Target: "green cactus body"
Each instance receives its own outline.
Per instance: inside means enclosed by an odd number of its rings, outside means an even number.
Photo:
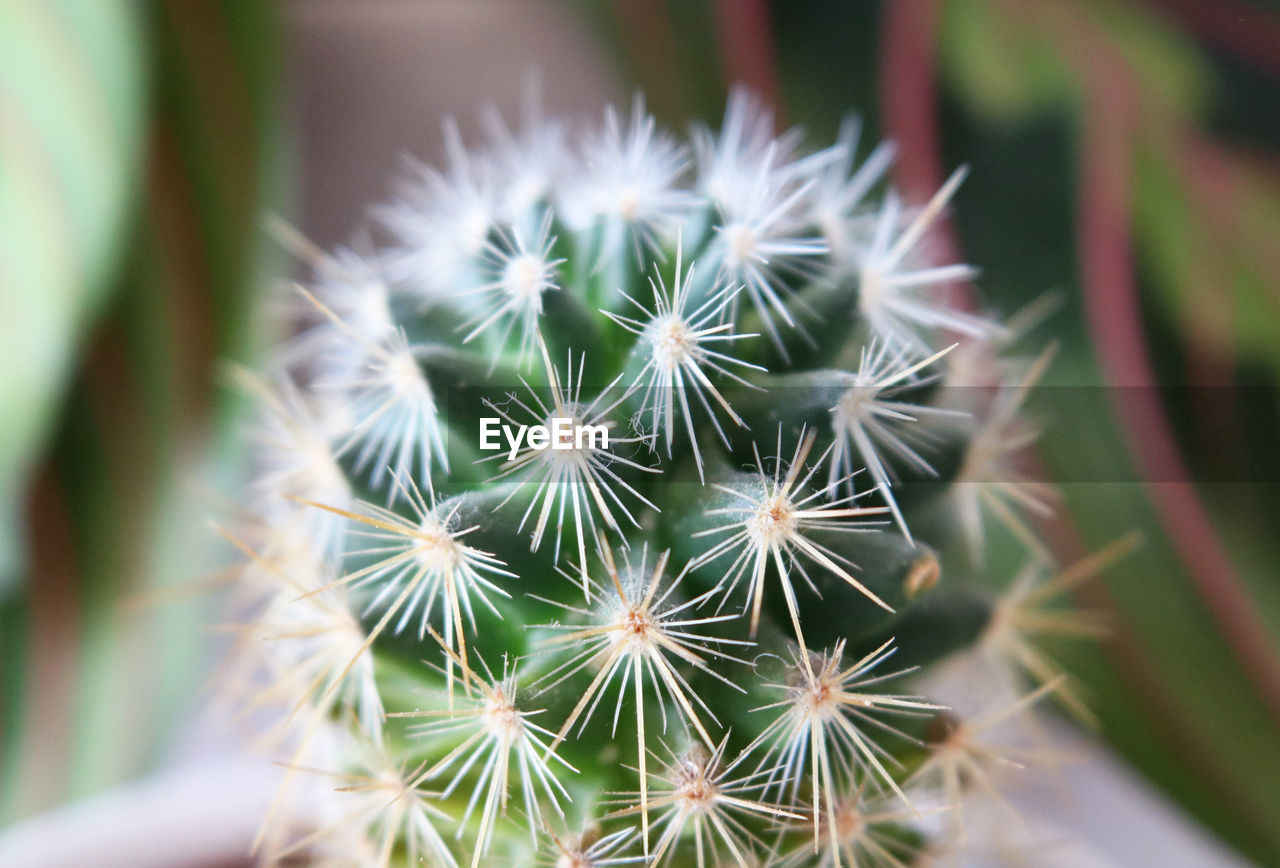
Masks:
[[[469,151],[449,126],[446,168],[418,167],[375,216],[387,238],[377,250],[317,253],[283,229],[311,270],[292,302],[291,333],[262,375],[240,375],[259,398],[252,523],[234,538],[250,556],[242,585],[255,615],[237,662],[256,709],[287,772],[258,849],[264,863],[298,856],[340,865],[901,864],[957,838],[949,822],[935,822],[948,770],[935,737],[943,706],[917,694],[907,672],[974,646],[1016,711],[1063,684],[1034,654],[1035,624],[955,579],[969,564],[954,553],[962,536],[981,555],[984,515],[1025,529],[1019,510],[1043,511],[1045,494],[1030,481],[999,476],[990,461],[1025,443],[974,434],[1019,419],[1020,404],[992,398],[1006,382],[1023,383],[1030,369],[996,357],[1008,335],[999,324],[947,306],[944,288],[973,274],[969,266],[931,261],[927,240],[962,175],[918,208],[882,189],[889,149],[858,159],[856,125],[846,125],[834,147],[800,155],[797,133],[774,136],[772,116],[744,94],[734,94],[719,133],[695,126],[689,146],[657,128],[640,103],[581,132],[531,112],[514,132],[497,125],[487,146]],[[1017,666],[1049,685],[1018,699]]]

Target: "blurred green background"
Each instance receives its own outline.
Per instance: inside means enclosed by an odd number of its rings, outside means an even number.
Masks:
[[[1280,862],[1280,392],[1280,9],[1254,0],[889,0],[878,2],[723,0],[340,2],[0,0],[0,553],[0,826],[170,762],[208,666],[210,605],[183,591],[214,575],[222,558],[204,519],[226,509],[243,466],[235,397],[219,387],[222,360],[252,360],[265,335],[254,307],[289,265],[260,228],[265,213],[283,213],[323,244],[344,240],[365,206],[384,195],[398,152],[431,148],[441,110],[514,95],[525,63],[543,64],[552,109],[587,110],[639,86],[665,123],[719,117],[729,81],[754,86],[822,141],[850,109],[862,113],[868,134],[898,142],[895,182],[911,196],[926,197],[958,163],[973,168],[955,203],[950,241],[958,257],[980,265],[979,303],[1011,313],[1051,291],[1062,305],[1037,334],[1062,346],[1033,408],[1047,423],[1038,461],[1063,492],[1059,520],[1044,529],[1065,562],[1136,527],[1147,544],[1080,601],[1109,611],[1114,635],[1098,648],[1061,650],[1091,690],[1104,735],[1133,765],[1232,847],[1260,864]],[[364,81],[342,79],[352,57],[366,57]],[[987,569],[998,582],[1015,566],[996,556]]]

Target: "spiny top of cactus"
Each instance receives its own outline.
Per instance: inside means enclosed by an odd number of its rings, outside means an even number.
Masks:
[[[1023,541],[1050,498],[1012,459],[1035,435],[1021,415],[1025,392],[1044,369],[999,357],[1018,337],[995,321],[956,307],[943,290],[975,269],[935,259],[929,237],[964,177],[960,170],[921,208],[882,188],[893,151],[883,144],[859,161],[857,122],[846,122],[834,146],[804,154],[799,130],[776,135],[772,113],[745,92],[733,93],[719,131],[695,124],[688,145],[658,126],[641,99],[585,128],[545,117],[531,98],[518,129],[487,113],[488,141],[474,148],[446,121],[444,167],[412,165],[392,200],[374,210],[378,243],[323,254],[285,226],[275,228],[311,271],[290,293],[286,333],[261,375],[237,375],[258,401],[251,522],[229,535],[249,558],[242,585],[253,613],[236,671],[248,708],[280,708],[270,727],[287,772],[258,848],[265,864],[303,852],[335,864],[821,864],[903,864],[924,847],[960,839],[922,823],[921,804],[962,802],[982,756],[927,737],[943,706],[895,685],[937,659],[973,648],[998,683],[1015,685],[1001,722],[1063,684],[1037,643],[1043,633],[1086,634],[1078,617],[1039,609],[1097,564],[1040,585],[1033,571],[1001,602],[962,580],[970,562],[954,552],[961,537],[980,555],[992,516]],[[1019,671],[1047,684],[1016,700]],[[881,666],[895,653],[906,660],[896,673]]]

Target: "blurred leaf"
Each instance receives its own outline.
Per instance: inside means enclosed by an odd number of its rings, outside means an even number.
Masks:
[[[1133,171],[1133,234],[1142,266],[1137,274],[1151,318],[1146,336],[1160,374],[1184,382],[1184,354],[1208,351],[1229,367],[1237,357],[1273,365],[1280,342],[1275,298],[1265,294],[1272,255],[1247,239],[1268,235],[1279,202],[1217,143],[1199,140],[1198,124],[1219,85],[1210,55],[1141,4],[1099,0],[1072,6],[1005,3],[1001,0],[948,0],[949,26],[940,32],[949,92],[961,97],[950,117],[948,150],[975,166],[957,212],[967,255],[984,265],[983,296],[1009,311],[1046,289],[1079,286],[1073,144],[1086,103],[1085,95],[1103,69],[1138,96],[1130,163],[1115,169]],[[1274,819],[1280,812],[1274,781],[1280,773],[1274,721],[1205,603],[1156,506],[1159,486],[1120,482],[1063,485],[1067,509],[1086,547],[1097,548],[1122,528],[1142,529],[1148,545],[1115,573],[1106,596],[1118,614],[1118,640],[1104,652],[1070,654],[1092,686],[1106,735],[1142,770],[1226,839],[1257,858],[1280,854]],[[1051,325],[1064,345],[1052,376],[1057,383],[1091,387],[1095,405],[1065,408],[1049,388],[1039,406],[1051,418],[1041,451],[1051,477],[1077,478],[1098,460],[1136,481],[1129,443],[1105,396],[1078,290],[1071,291],[1069,309]],[[1218,508],[1213,531],[1227,544],[1239,582],[1277,633],[1265,556],[1231,518]],[[1236,204],[1233,212],[1207,193],[1221,191],[1222,173]],[[1042,131],[1050,117],[1062,138],[1048,148]],[[1210,151],[1211,166],[1196,164],[1191,144]],[[1041,72],[1048,63],[1064,72],[1050,82]],[[1224,448],[1222,438],[1210,438],[1209,448]]]
[[[1280,196],[1268,190],[1264,180],[1239,167],[1231,166],[1230,185],[1251,209],[1237,204],[1229,225],[1217,225],[1207,213],[1212,207],[1190,187],[1188,178],[1154,149],[1144,149],[1136,163],[1135,231],[1145,267],[1151,275],[1149,299],[1169,318],[1185,339],[1225,360],[1234,359],[1268,367],[1280,377],[1280,342],[1277,338],[1277,325],[1280,321],[1280,297],[1273,282],[1280,268],[1270,247],[1258,251],[1241,237],[1237,227],[1246,224],[1274,237],[1280,230]]]
[[[1077,8],[1016,4],[992,0],[947,0],[940,49],[945,82],[962,91],[966,100],[989,121],[1008,122],[1041,110],[1079,109],[1078,71],[1073,68],[1093,31],[1069,26],[1073,18],[1087,19],[1090,24],[1105,31],[1110,46],[1129,62],[1145,99],[1162,109],[1192,115],[1202,112],[1209,93],[1210,74],[1192,42],[1145,11],[1115,0],[1091,0]]]
[[[1064,103],[1051,123],[1043,112],[1032,123],[988,125],[980,112],[956,112],[949,129],[948,151],[974,166],[955,212],[967,258],[983,264],[983,300],[1005,310],[1016,310],[1037,294],[1066,286],[1067,307],[1046,326],[1063,347],[1033,405],[1047,424],[1040,452],[1050,479],[1095,479],[1090,468],[1105,467],[1118,481],[1063,484],[1066,510],[1086,549],[1098,549],[1124,530],[1138,529],[1147,539],[1143,549],[1112,570],[1108,590],[1117,614],[1117,634],[1124,640],[1105,651],[1062,650],[1093,692],[1092,704],[1103,721],[1103,732],[1135,765],[1225,839],[1255,856],[1280,852],[1280,840],[1270,819],[1280,811],[1274,780],[1280,773],[1280,751],[1276,751],[1273,723],[1206,609],[1151,503],[1152,490],[1136,481],[1128,445],[1115,421],[1085,322],[1076,247],[1072,104]],[[1158,198],[1145,204],[1176,228],[1178,201]]]
[[[76,720],[73,790],[81,793],[122,777],[157,755],[156,733],[167,732],[176,714],[188,712],[208,650],[201,627],[212,619],[205,599],[153,607],[140,613],[120,607],[123,601],[197,579],[213,568],[217,546],[205,523],[218,507],[199,491],[227,490],[226,477],[235,470],[236,453],[223,451],[233,406],[218,400],[218,366],[228,358],[245,358],[255,345],[251,310],[271,270],[273,248],[260,228],[263,214],[276,209],[283,186],[283,115],[280,111],[281,38],[275,8],[253,0],[209,4],[184,0],[155,6],[151,30],[157,76],[145,207],[139,217],[127,281],[99,344],[108,364],[83,373],[84,391],[72,410],[87,414],[63,429],[58,458],[68,490],[87,492],[73,536],[86,612]],[[93,451],[78,432],[99,431],[100,446]],[[145,710],[149,727],[137,728],[138,710]],[[167,651],[160,662],[151,657],[157,646]]]
[[[0,322],[5,326],[0,352],[0,464],[0,522],[13,521],[13,500],[57,407],[82,331],[106,297],[125,237],[126,217],[136,191],[144,142],[147,70],[144,24],[136,4],[125,0],[11,0],[0,5],[0,287]],[[0,551],[0,585],[15,573],[16,553]]]
[[[1116,0],[1088,0],[1085,14],[1090,22],[1104,29],[1127,62],[1129,71],[1136,77],[1145,102],[1157,110],[1180,112],[1190,116],[1202,115],[1209,98],[1213,79],[1209,64],[1193,38],[1174,27],[1159,15],[1138,4]],[[1064,45],[1059,51],[1073,50],[1071,46]]]
[[[1073,93],[1069,71],[1048,44],[1010,20],[1007,13],[989,0],[950,0],[945,5],[944,27],[947,37],[941,43],[941,60],[947,81],[962,90],[974,108],[991,120],[1007,122],[1071,98]]]
[[[36,685],[34,660],[27,660],[13,690],[6,671],[2,695],[21,695],[3,735],[9,759],[3,777],[13,797],[0,811],[21,815],[120,780],[170,750],[176,714],[189,714],[208,659],[209,601],[155,595],[201,577],[215,566],[218,548],[205,523],[219,508],[207,492],[234,489],[239,452],[226,446],[235,403],[216,390],[218,365],[228,357],[246,358],[256,343],[250,310],[271,266],[271,249],[260,228],[263,213],[277,210],[286,181],[280,96],[280,31],[275,6],[253,0],[174,0],[148,5],[135,40],[149,58],[151,87],[134,80],[130,96],[148,104],[145,171],[131,183],[140,197],[95,234],[125,249],[111,302],[83,349],[84,363],[74,377],[36,493],[66,507],[40,527],[41,538],[65,555],[62,564],[33,558],[27,602],[10,621],[27,632],[52,606],[69,631],[53,678]],[[119,31],[117,17],[136,14],[132,5],[101,3],[105,36]]]

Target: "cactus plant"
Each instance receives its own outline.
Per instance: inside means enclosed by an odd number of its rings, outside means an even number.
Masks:
[[[1093,562],[1045,585],[1028,518],[1048,509],[1050,493],[1007,462],[1035,433],[1021,416],[1022,397],[1046,359],[1017,356],[1010,328],[951,304],[946,286],[976,271],[936,259],[929,238],[964,175],[958,171],[929,202],[907,203],[885,185],[888,145],[859,160],[857,122],[847,122],[834,146],[804,154],[798,130],[776,135],[770,111],[743,92],[732,94],[720,131],[694,125],[688,145],[658,127],[641,102],[586,129],[542,117],[533,98],[517,130],[491,115],[489,142],[470,149],[447,122],[445,167],[412,166],[393,200],[373,211],[380,243],[322,253],[283,226],[276,229],[310,269],[286,303],[287,334],[264,372],[237,374],[258,399],[251,519],[226,532],[248,559],[239,584],[248,618],[229,678],[286,771],[257,846],[265,864],[307,852],[314,861],[347,864],[901,864],[964,839],[951,818],[974,782],[988,785],[1003,772],[998,751],[958,737],[1017,717],[1048,693],[1078,699],[1038,644],[1044,633],[1088,633],[1076,617],[1039,608],[1101,564]],[[919,668],[959,654],[980,668],[986,704],[971,715],[920,695]],[[1026,549],[1031,568],[1002,601],[965,580],[995,532]]]

